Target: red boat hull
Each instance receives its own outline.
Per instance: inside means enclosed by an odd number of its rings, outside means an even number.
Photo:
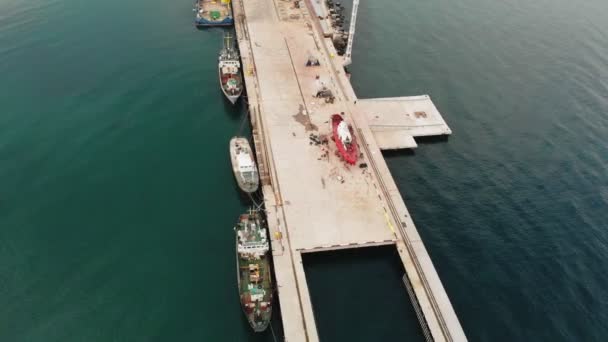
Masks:
[[[347,125],[349,130],[351,138],[351,142],[347,144],[343,143],[338,133],[338,127],[340,123],[345,120],[338,114],[334,114],[331,118],[332,125],[333,139],[335,142],[338,149],[339,153],[344,160],[349,164],[354,165],[358,158],[358,149],[356,139],[351,125]]]

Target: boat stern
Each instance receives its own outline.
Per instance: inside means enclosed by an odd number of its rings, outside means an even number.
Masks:
[[[262,332],[266,330],[268,326],[270,321],[267,321],[263,322],[250,322],[252,329],[257,333]]]
[[[253,330],[257,333],[265,331],[270,324],[271,318],[271,310],[269,307],[267,310],[259,314],[261,315],[255,318],[255,314],[253,314],[249,315],[248,319],[249,323]]]
[[[240,94],[238,95],[226,95],[227,98],[233,105],[236,104],[237,101],[240,96]]]

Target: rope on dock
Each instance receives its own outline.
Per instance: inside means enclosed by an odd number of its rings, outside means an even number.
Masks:
[[[248,196],[253,204],[254,208],[254,210],[259,211],[263,210],[261,209],[264,203],[262,202],[264,201],[260,201],[259,204],[256,201],[251,193],[248,193]]]
[[[247,112],[242,118],[240,123],[239,128],[236,135],[241,137],[244,130],[246,121],[247,121],[248,117]]]

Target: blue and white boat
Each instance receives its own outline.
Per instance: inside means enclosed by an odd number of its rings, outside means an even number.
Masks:
[[[198,27],[225,26],[230,26],[234,24],[233,15],[231,5],[231,0],[198,0],[195,5],[194,11],[196,12],[195,25]]]

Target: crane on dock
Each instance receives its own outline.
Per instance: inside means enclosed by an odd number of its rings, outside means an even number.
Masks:
[[[355,32],[356,20],[359,2],[359,0],[353,0],[353,4],[351,18],[349,28],[348,38],[345,55],[345,59],[344,66],[349,66],[352,62],[351,56],[352,54],[352,48]]]

